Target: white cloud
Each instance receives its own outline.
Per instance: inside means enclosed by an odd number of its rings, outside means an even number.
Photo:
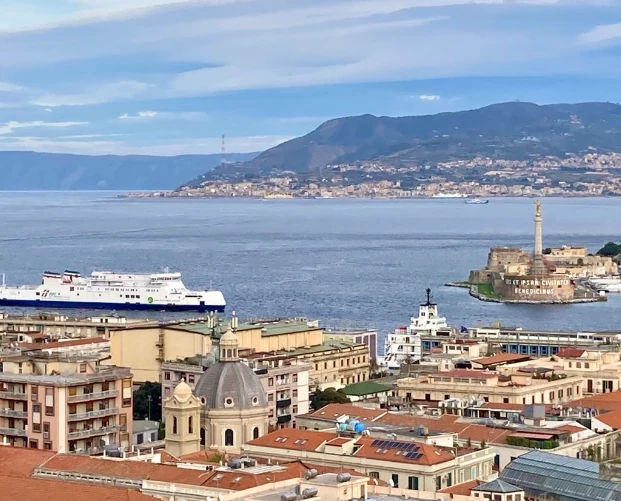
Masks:
[[[207,118],[207,114],[203,112],[159,112],[149,110],[145,111],[140,111],[133,115],[125,113],[118,117],[120,120],[133,121],[168,120],[204,120]]]
[[[5,92],[9,93],[18,92],[24,89],[23,88],[23,87],[13,84],[6,82],[4,82],[0,81],[0,92]]]
[[[67,140],[58,138],[30,137],[0,137],[0,150],[16,151],[32,151],[56,153],[69,153],[95,155],[115,154],[120,155],[147,155],[170,156],[189,154],[206,154],[221,153],[221,137],[210,137],[191,139],[179,142],[161,142],[150,144],[141,143],[131,144],[119,141],[91,141],[87,140],[81,141],[77,138]],[[231,152],[242,153],[262,151],[292,138],[288,136],[247,136],[243,137],[227,137],[227,150]]]
[[[438,101],[441,99],[441,95],[422,94],[418,96],[418,100],[419,99],[423,101]]]
[[[35,98],[31,100],[31,104],[48,107],[71,106],[76,106],[105,103],[106,102],[127,100],[143,94],[156,86],[152,84],[138,81],[127,80],[118,82],[105,84],[86,92],[74,94],[58,95],[46,95]]]
[[[0,125],[0,135],[12,134],[15,130],[25,128],[33,128],[50,127],[55,128],[70,127],[84,125],[88,125],[88,122],[52,122],[36,121],[24,122],[10,121]]]
[[[615,24],[599,25],[586,32],[578,36],[578,41],[582,43],[592,44],[599,43],[621,38],[621,23],[617,23]]]

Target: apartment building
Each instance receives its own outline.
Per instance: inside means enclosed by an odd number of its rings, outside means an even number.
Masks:
[[[456,399],[470,400],[474,398],[487,402],[510,404],[559,404],[578,398],[582,395],[582,378],[555,373],[550,370],[514,373],[505,376],[496,372],[465,369],[459,369],[397,380],[397,396],[404,401],[423,401],[438,402]]]
[[[508,364],[499,369],[502,374],[509,374],[519,372],[533,368],[561,372],[571,376],[581,377],[583,381],[582,390],[583,394],[593,394],[614,392],[621,388],[621,361],[619,352],[615,350],[607,350],[599,348],[588,348],[573,347],[560,349],[555,356],[535,359]]]
[[[309,374],[312,369],[311,365],[294,359],[277,359],[265,360],[257,358],[250,354],[243,361],[249,365],[258,376],[266,393],[269,410],[270,426],[273,428],[296,427],[296,415],[305,414],[309,412]],[[193,390],[199,378],[208,367],[202,364],[204,359],[190,359],[195,363],[166,362],[162,364],[162,393],[164,400],[172,395],[177,384],[183,379]]]
[[[163,363],[197,356],[214,355],[218,352],[219,339],[226,331],[228,320],[212,315],[201,319],[146,325],[127,326],[110,332],[111,356],[110,363],[114,365],[130,367],[135,376],[135,383],[139,384],[148,381],[157,381],[162,373],[161,369]],[[281,350],[293,350],[303,347],[321,346],[323,329],[319,327],[318,322],[301,319],[280,319],[239,322],[236,316],[229,320],[239,340],[239,347],[260,352],[273,352]]]
[[[324,332],[323,337],[325,341],[344,341],[357,344],[366,344],[369,348],[369,355],[371,359],[377,359],[377,330],[373,329],[326,329]]]
[[[85,337],[108,337],[110,330],[145,322],[139,319],[128,319],[122,316],[110,315],[87,317],[73,317],[56,313],[45,313],[22,315],[17,315],[4,312],[0,312],[0,336],[4,339],[10,339],[18,341],[28,341],[29,335],[40,334],[55,339]]]
[[[73,358],[51,355],[47,357],[13,359],[3,362],[3,370],[0,374],[0,441],[7,445],[65,452],[95,452],[108,445],[129,446],[132,429],[132,374],[128,368],[100,366],[97,358]]]
[[[367,381],[370,373],[370,359],[368,345],[352,343],[344,341],[327,341],[320,345],[267,353],[254,353],[253,358],[269,364],[273,361],[285,359],[308,363],[311,367],[309,383],[310,387],[322,389],[333,387],[338,389],[350,384]]]
[[[444,448],[417,442],[382,439],[360,435],[346,435],[335,432],[328,432],[293,429],[281,429],[251,441],[242,447],[244,452],[254,457],[270,459],[274,461],[284,461],[288,459],[298,459],[328,466],[354,468],[371,478],[388,482],[392,487],[413,490],[436,491],[458,484],[474,480],[490,481],[497,477],[493,470],[494,452],[490,447],[479,450],[459,448]]]

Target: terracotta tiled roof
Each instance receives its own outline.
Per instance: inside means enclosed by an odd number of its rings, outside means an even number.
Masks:
[[[47,461],[56,455],[56,452],[5,446],[0,446],[0,474],[4,476],[17,477],[30,477],[34,469]]]
[[[305,430],[290,428],[282,428],[253,440],[249,442],[250,445],[257,446],[270,447],[291,450],[316,451],[320,445],[332,439],[336,438],[336,433]]]
[[[575,408],[579,406],[586,408],[594,408],[601,412],[608,411],[606,412],[621,410],[621,391],[615,391],[602,394],[598,394],[569,402],[564,406]]]
[[[44,343],[29,343],[25,342],[17,343],[17,347],[18,347],[24,350],[37,349],[44,350],[65,347],[86,345],[104,343],[109,343],[111,340],[100,337],[96,338],[84,338]]]
[[[206,450],[200,450],[193,453],[187,454],[177,458],[178,461],[183,462],[189,463],[212,464],[216,463],[212,459],[217,455],[222,454],[217,450],[204,449]]]
[[[583,356],[586,351],[587,350],[576,348],[562,348],[558,350],[557,355],[558,356],[562,358],[578,358]]]
[[[460,484],[454,485],[438,491],[436,492],[464,496],[470,496],[473,488],[478,486],[484,484],[485,482],[481,480],[473,480]]]
[[[499,353],[494,355],[473,360],[475,363],[486,366],[489,365],[501,364],[528,360],[531,358],[527,355],[516,354],[506,353]]]
[[[596,416],[597,420],[616,430],[621,429],[621,410],[615,410],[617,411],[610,412]]]
[[[555,430],[564,431],[572,434],[584,431],[587,428],[578,426],[567,424],[569,425],[565,425],[552,428]]]
[[[453,460],[455,457],[449,450],[443,449],[422,443],[415,443],[420,448],[416,451],[423,456],[416,459],[404,456],[405,451],[394,448],[384,448],[371,445],[376,439],[372,437],[362,437],[355,443],[362,446],[352,455],[362,458],[410,464],[429,465],[433,465],[442,463]]]
[[[5,500],[34,501],[64,501],[71,499],[82,501],[154,501],[154,498],[133,490],[100,485],[89,485],[43,479],[0,476],[0,499]]]
[[[267,447],[276,449],[297,450],[311,452],[321,450],[320,446],[333,440],[339,440],[336,433],[294,429],[280,429],[254,440],[249,443],[250,445]],[[421,457],[415,460],[402,456],[403,451],[398,449],[386,449],[371,445],[376,438],[363,436],[359,436],[356,440],[356,445],[361,447],[353,454],[357,457],[412,464],[432,465],[444,462],[454,458],[452,452],[422,443],[416,443],[420,448]],[[386,452],[378,452],[380,450]]]
[[[349,416],[363,422],[374,421],[386,413],[386,409],[369,409],[356,406],[349,404],[330,404],[314,412],[309,416],[312,418],[316,418],[334,420],[338,417],[345,415]]]
[[[64,455],[57,455],[46,462],[44,467],[50,470],[75,472],[87,474],[108,476],[112,477],[139,480],[151,480],[191,485],[201,485],[206,480],[208,473],[204,471],[181,468],[171,465],[166,465],[137,461],[119,461],[92,457]]]

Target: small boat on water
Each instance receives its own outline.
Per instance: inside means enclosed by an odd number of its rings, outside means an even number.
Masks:
[[[474,198],[473,199],[469,199],[464,202],[467,204],[488,204],[489,202],[490,201],[486,199]]]

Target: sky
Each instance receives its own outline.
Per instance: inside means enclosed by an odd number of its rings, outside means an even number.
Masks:
[[[0,149],[85,154],[137,154],[170,155],[221,152],[221,134],[226,135],[226,152],[260,151],[310,131],[331,118],[369,113],[392,116],[428,114],[474,108],[498,102],[517,100],[541,103],[621,100],[621,0],[0,0]]]

